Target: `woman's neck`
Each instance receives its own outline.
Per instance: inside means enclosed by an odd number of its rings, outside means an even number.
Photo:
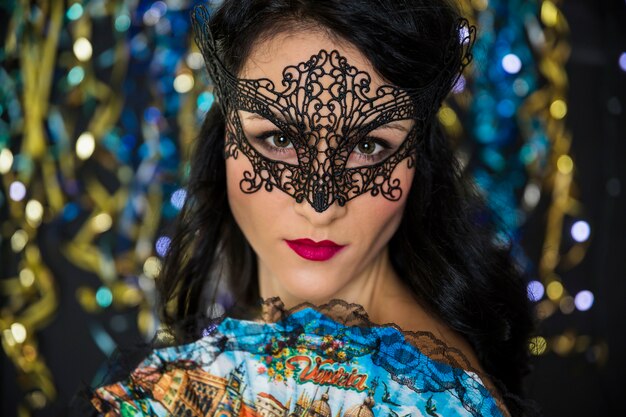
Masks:
[[[308,302],[318,305],[326,303],[333,299],[340,299],[347,302],[361,304],[367,312],[371,321],[378,323],[396,322],[393,312],[396,311],[401,314],[406,311],[406,307],[412,305],[417,307],[417,303],[412,295],[411,291],[402,281],[392,266],[388,254],[388,250],[386,247],[372,262],[360,271],[341,288],[337,292],[322,294],[314,298],[303,298],[297,294],[290,293],[285,287],[280,284],[280,280],[259,260],[258,266],[260,295],[264,299],[276,296],[280,297],[286,308],[291,308],[303,302]],[[389,308],[391,306],[405,306],[401,309]]]

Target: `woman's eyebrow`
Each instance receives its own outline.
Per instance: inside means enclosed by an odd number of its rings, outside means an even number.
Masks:
[[[387,129],[398,130],[402,132],[408,132],[408,128],[406,127],[402,124],[398,122],[391,122],[386,124],[379,126],[373,130]]]
[[[256,120],[267,121],[271,122],[272,121],[263,116],[259,114],[255,113],[249,113],[248,115],[244,116],[244,120],[248,121],[251,120]],[[282,117],[276,114],[273,115],[280,121],[283,121]]]
[[[255,113],[251,113],[243,118],[246,120],[267,120],[266,118],[258,114]]]
[[[406,133],[410,130],[400,122],[392,122],[379,126],[373,130],[395,130]],[[272,121],[259,114],[255,113],[248,113],[244,118],[244,120],[249,121],[251,120]],[[280,116],[274,115],[280,120],[281,120]]]

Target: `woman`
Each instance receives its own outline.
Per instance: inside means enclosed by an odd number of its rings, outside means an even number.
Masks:
[[[318,306],[336,299],[362,306],[372,323],[392,323],[405,331],[426,331],[463,354],[473,369],[494,379],[482,378],[487,385],[500,380],[501,391],[521,395],[521,381],[528,368],[527,343],[533,325],[525,285],[511,261],[508,250],[494,243],[493,220],[476,190],[464,176],[437,123],[436,112],[467,62],[473,34],[459,17],[456,8],[442,0],[311,1],[307,0],[226,0],[210,18],[202,8],[195,13],[196,40],[207,62],[218,102],[207,116],[194,151],[187,197],[159,280],[164,322],[192,340],[206,324],[201,318],[217,304],[217,292],[226,288],[234,301],[225,316],[259,318],[259,298],[282,302],[286,310],[307,302]],[[515,396],[504,395],[504,403],[512,415],[522,415],[524,405]]]

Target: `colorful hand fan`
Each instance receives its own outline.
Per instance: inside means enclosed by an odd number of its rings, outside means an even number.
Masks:
[[[200,417],[351,417],[504,416],[503,409],[476,372],[467,370],[468,364],[458,350],[447,347],[429,332],[405,332],[393,324],[377,325],[370,322],[362,306],[337,300],[321,306],[305,303],[287,311],[283,310],[281,300],[275,297],[264,301],[263,319],[258,321],[241,320],[224,317],[207,330],[201,339],[186,345],[156,349],[123,381],[96,389],[90,402],[105,416],[167,416]]]

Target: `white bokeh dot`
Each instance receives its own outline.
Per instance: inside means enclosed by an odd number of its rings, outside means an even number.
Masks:
[[[11,199],[15,201],[19,201],[23,200],[26,195],[26,188],[24,184],[19,181],[15,181],[9,185],[9,195]]]
[[[590,228],[589,224],[585,221],[580,220],[574,223],[571,228],[571,234],[572,238],[578,242],[583,242],[589,239],[590,233]]]
[[[504,56],[501,63],[503,68],[506,72],[510,74],[514,74],[518,73],[521,69],[522,63],[520,59],[516,54],[511,53]]]
[[[534,280],[529,282],[527,286],[527,290],[528,296],[531,301],[539,301],[544,295],[545,294],[545,290],[543,284],[538,281]]]
[[[574,301],[576,308],[581,311],[585,311],[589,310],[592,306],[594,302],[594,296],[592,292],[587,290],[583,290],[576,294]]]

